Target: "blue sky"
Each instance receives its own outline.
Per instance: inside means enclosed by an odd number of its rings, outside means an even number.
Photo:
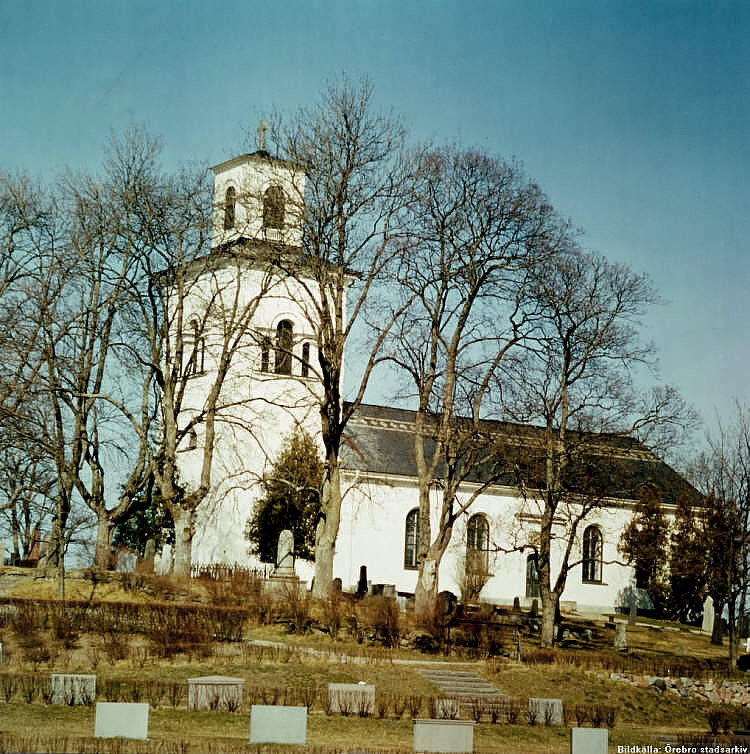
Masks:
[[[530,0],[482,2],[360,0],[250,1],[4,0],[0,5],[0,170],[23,171],[45,179],[65,168],[95,169],[109,133],[138,122],[164,138],[166,167],[187,161],[213,165],[246,150],[245,135],[274,104],[286,109],[314,101],[327,80],[344,73],[371,77],[378,103],[402,116],[414,139],[460,144],[519,159],[561,212],[585,231],[584,245],[649,275],[667,303],[650,312],[648,332],[661,352],[661,379],[676,385],[711,424],[718,412],[727,420],[735,398],[749,399],[750,188],[750,5],[746,1]]]

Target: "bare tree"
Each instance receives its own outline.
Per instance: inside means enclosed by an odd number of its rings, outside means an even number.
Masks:
[[[407,238],[408,250],[401,259],[397,281],[409,307],[394,327],[390,360],[407,378],[418,405],[415,421],[415,453],[419,486],[418,578],[415,590],[415,611],[423,620],[431,615],[438,589],[438,571],[457,520],[507,468],[491,433],[481,420],[492,413],[493,388],[498,384],[498,369],[531,328],[534,302],[525,297],[529,268],[554,252],[567,233],[540,190],[526,179],[519,167],[475,152],[446,149],[427,153],[420,167],[421,185]],[[433,536],[430,519],[435,487],[438,491],[439,522]],[[461,492],[467,479],[475,482],[470,493]]]
[[[13,565],[30,557],[36,534],[41,532],[42,526],[49,522],[54,503],[55,476],[48,459],[23,433],[20,443],[15,443],[5,434],[4,445],[0,453],[0,526],[9,534],[12,541],[10,559]]]
[[[75,473],[70,473],[81,460],[63,441],[67,427],[58,370],[62,362],[58,357],[65,348],[63,341],[71,331],[74,310],[69,293],[70,269],[76,265],[70,253],[68,225],[58,200],[24,179],[7,179],[3,180],[2,206],[3,216],[3,240],[7,253],[1,302],[4,315],[10,318],[2,344],[2,395],[6,420],[11,419],[21,436],[33,437],[35,445],[51,460],[57,476],[55,509],[52,519],[52,532],[43,562],[60,565],[62,561],[62,544],[72,503]],[[69,353],[67,364],[74,358]],[[82,447],[78,442],[76,451]]]
[[[305,169],[306,179],[305,193],[291,199],[304,228],[301,254],[285,261],[285,272],[299,284],[304,293],[307,321],[317,340],[317,357],[308,365],[320,388],[313,398],[319,403],[325,464],[316,534],[314,595],[326,596],[332,582],[335,545],[339,528],[341,503],[340,452],[345,426],[362,401],[372,370],[377,363],[384,338],[400,312],[390,312],[372,326],[369,350],[358,359],[359,373],[349,372],[354,382],[350,402],[342,403],[344,351],[356,329],[365,323],[365,304],[378,294],[383,295],[387,269],[403,250],[396,242],[403,230],[404,208],[412,200],[414,174],[404,153],[405,130],[396,118],[376,111],[369,81],[355,83],[345,78],[340,83],[329,85],[317,106],[301,109],[289,119],[274,118],[272,134],[281,156]]]
[[[43,362],[42,339],[43,320],[39,315],[40,291],[44,290],[45,266],[42,260],[47,259],[58,241],[61,232],[57,206],[50,194],[23,176],[0,175],[0,325],[0,418],[2,463],[0,485],[3,501],[0,506],[13,541],[12,559],[19,560],[29,554],[34,530],[50,518],[50,497],[54,492],[54,478],[40,429],[44,424],[44,398],[39,384]],[[53,299],[58,293],[47,289]]]
[[[39,303],[41,260],[47,258],[57,242],[61,232],[57,208],[52,196],[25,177],[0,174],[0,305],[0,321],[2,325],[0,339],[0,420],[24,415],[21,405],[36,382],[42,362],[39,344],[42,320],[34,315]]]
[[[744,618],[747,594],[750,582],[750,410],[747,405],[737,401],[735,414],[729,423],[720,425],[715,435],[709,438],[709,451],[697,462],[698,482],[707,492],[704,514],[705,540],[707,552],[707,588],[714,601],[717,618],[714,626],[721,626],[722,608],[726,608],[728,617],[729,651],[730,666],[736,667],[739,643],[740,621]],[[713,643],[721,643],[721,635],[718,628],[712,637]]]
[[[531,293],[538,302],[537,331],[525,343],[527,357],[512,384],[515,395],[506,395],[505,410],[516,420],[543,424],[543,440],[518,469],[525,503],[524,519],[535,523],[521,546],[536,552],[542,604],[542,645],[551,646],[554,639],[554,622],[569,571],[581,561],[574,554],[581,522],[607,499],[606,478],[612,452],[597,446],[607,438],[645,437],[656,428],[677,430],[691,424],[693,416],[672,388],[639,389],[634,376],[640,365],[650,365],[653,348],[640,342],[638,325],[645,308],[657,300],[649,281],[622,265],[609,263],[601,257],[571,249],[536,267]],[[541,468],[541,479],[532,477],[531,470]]]

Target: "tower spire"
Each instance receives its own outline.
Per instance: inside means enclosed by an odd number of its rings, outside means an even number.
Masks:
[[[265,149],[266,134],[270,127],[266,120],[262,118],[260,125],[258,129],[259,137],[259,151],[263,152]]]

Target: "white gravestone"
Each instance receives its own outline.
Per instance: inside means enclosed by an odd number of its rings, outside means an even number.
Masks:
[[[294,563],[294,542],[292,530],[285,529],[280,533],[278,541],[277,550],[276,568],[273,573],[274,576],[287,577],[291,577],[295,576]]]
[[[548,725],[561,725],[563,721],[563,705],[561,699],[547,698],[529,698],[529,717],[533,716],[536,723]]]
[[[50,678],[50,704],[87,705],[93,704],[96,699],[96,675],[88,674],[52,674]]]
[[[715,618],[713,600],[709,595],[704,601],[703,608],[702,626],[701,628],[704,633],[712,634],[713,630],[713,626]]]
[[[438,697],[433,700],[432,709],[432,715],[433,719],[455,719],[459,717],[460,711],[460,703],[458,699],[446,697]]]
[[[474,722],[467,720],[452,720],[414,719],[413,752],[432,752],[440,754],[467,754],[473,751],[473,742]]]
[[[102,738],[110,738],[119,737],[144,740],[148,738],[148,725],[149,703],[118,703],[98,702],[96,706],[95,731],[95,737]]]
[[[626,628],[626,624],[622,622],[617,622],[615,625],[615,630],[614,649],[617,651],[625,651],[628,649]]]
[[[245,679],[225,676],[207,676],[188,679],[188,710],[215,710],[238,711],[242,708],[243,690]]]
[[[366,717],[375,713],[375,685],[361,683],[357,684],[329,683],[328,688],[328,713],[333,714],[341,714]]]
[[[571,728],[571,754],[608,754],[608,730],[596,728]]]
[[[251,709],[250,732],[250,743],[269,743],[288,744],[306,746],[307,721],[307,708],[303,706],[252,705]]]

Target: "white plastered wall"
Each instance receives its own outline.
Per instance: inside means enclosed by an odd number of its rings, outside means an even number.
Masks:
[[[419,504],[416,480],[400,477],[372,479],[346,472],[346,491],[342,508],[341,526],[334,564],[334,575],[341,578],[345,589],[356,588],[361,565],[367,565],[368,579],[374,583],[394,584],[398,591],[413,593],[418,571],[404,568],[405,523],[407,514]],[[518,514],[522,507],[518,494],[510,488],[493,488],[482,494],[456,523],[451,542],[441,564],[439,575],[439,588],[460,595],[460,580],[466,545],[466,526],[469,516],[480,513],[486,516],[490,529],[489,569],[491,576],[481,593],[481,601],[510,605],[516,596],[526,605],[526,559],[532,550],[505,552],[524,540],[531,523],[522,524]],[[580,560],[582,551],[581,541],[585,525],[598,524],[603,532],[603,552],[602,583],[583,583],[580,563],[570,570],[562,600],[576,603],[577,609],[605,612],[614,610],[619,592],[632,584],[633,569],[618,562],[617,544],[620,534],[632,515],[632,507],[614,503],[592,512],[579,532],[571,562]],[[561,557],[561,544],[553,554],[553,568],[558,569]],[[432,527],[438,525],[434,505]]]

